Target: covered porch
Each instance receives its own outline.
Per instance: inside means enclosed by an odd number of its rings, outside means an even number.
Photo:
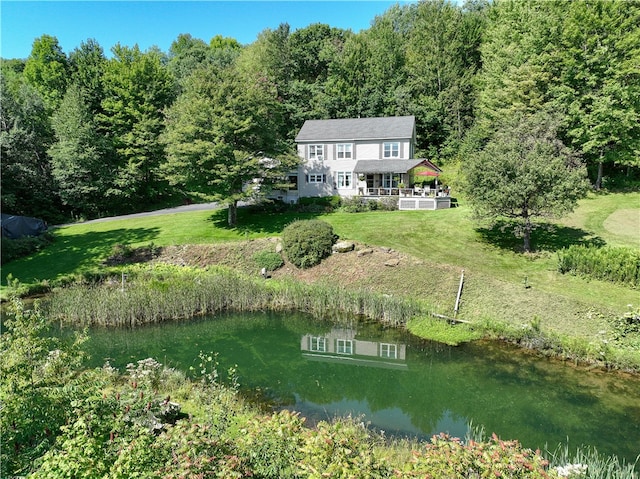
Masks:
[[[438,177],[441,171],[438,167],[428,160],[414,160],[360,160],[355,164],[354,172],[358,178],[358,195],[368,198],[377,199],[395,196],[398,197],[399,210],[420,209],[434,210],[451,207],[450,191],[448,187],[438,184]],[[426,179],[435,178],[434,185],[426,184]],[[419,182],[415,178],[425,178],[425,181]]]

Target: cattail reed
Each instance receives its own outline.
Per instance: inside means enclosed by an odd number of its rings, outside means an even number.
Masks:
[[[185,319],[200,315],[211,315],[229,311],[246,312],[270,310],[275,311],[302,311],[322,318],[345,316],[362,316],[397,326],[405,324],[411,317],[426,313],[422,306],[415,301],[359,290],[348,290],[332,285],[311,285],[291,280],[265,280],[242,275],[233,271],[220,268],[204,271],[177,268],[170,272],[163,270],[155,274],[151,271],[133,276],[124,288],[112,284],[72,286],[58,290],[52,296],[49,303],[49,314],[60,321],[83,325],[128,327],[171,320]]]

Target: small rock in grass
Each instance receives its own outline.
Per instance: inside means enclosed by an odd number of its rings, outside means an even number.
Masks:
[[[334,253],[343,253],[353,251],[356,245],[352,242],[346,241],[341,241],[333,245],[332,249]]]

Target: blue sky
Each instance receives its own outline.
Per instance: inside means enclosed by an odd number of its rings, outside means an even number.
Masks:
[[[243,44],[252,43],[260,32],[267,28],[275,29],[283,21],[290,24],[292,31],[314,23],[325,23],[335,27],[348,28],[356,32],[368,28],[375,16],[383,13],[395,3],[407,3],[407,0],[313,1],[300,0],[280,1],[247,1],[241,0],[211,1],[14,1],[0,0],[0,57],[7,58],[28,58],[34,40],[44,34],[55,36],[64,52],[68,54],[82,42],[92,38],[98,41],[108,56],[116,42],[129,47],[137,44],[143,51],[154,45],[166,52],[180,33],[188,33],[207,42],[216,35],[234,38]]]

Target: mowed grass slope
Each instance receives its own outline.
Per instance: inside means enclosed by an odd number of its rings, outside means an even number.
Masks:
[[[237,240],[248,236],[242,231],[216,227],[216,225],[222,223],[226,213],[220,210],[190,212],[99,222],[92,222],[62,227],[55,229],[56,240],[53,244],[37,254],[12,262],[3,267],[2,284],[6,284],[6,278],[8,274],[28,284],[44,280],[55,280],[65,275],[100,269],[102,263],[110,254],[116,244],[128,245],[134,247],[152,244],[159,246],[207,243]],[[257,232],[249,236],[262,236],[266,234]]]
[[[444,314],[452,314],[460,273],[465,270],[465,282],[459,317],[472,321],[491,319],[518,325],[538,321],[545,330],[590,338],[606,327],[606,317],[623,314],[630,304],[637,305],[640,301],[639,291],[617,285],[558,274],[556,250],[572,244],[595,241],[618,246],[640,247],[640,193],[593,195],[582,201],[575,212],[545,231],[538,231],[532,240],[538,252],[530,255],[520,254],[520,240],[500,231],[482,226],[472,220],[470,209],[463,203],[459,208],[429,212],[409,211],[405,212],[333,213],[318,216],[333,225],[338,236],[374,246],[387,246],[416,258],[420,262],[410,268],[385,268],[362,280],[362,284],[372,290],[418,298],[432,304],[434,309]],[[115,244],[125,244],[135,247],[152,243],[158,246],[230,242],[278,235],[287,224],[297,218],[311,218],[312,214],[255,214],[241,209],[238,228],[226,227],[226,210],[193,212],[69,226],[58,229],[56,242],[40,253],[9,264],[3,268],[3,281],[9,273],[25,283],[57,279],[65,275],[99,270]]]
[[[392,247],[423,260],[425,265],[411,276],[394,277],[393,272],[384,272],[389,279],[387,290],[428,298],[449,295],[451,299],[440,306],[451,315],[461,271],[465,270],[465,281],[459,317],[470,320],[495,319],[517,325],[540,321],[543,328],[563,334],[592,337],[607,328],[606,317],[626,313],[629,304],[636,306],[640,303],[640,292],[623,286],[558,273],[556,250],[572,244],[594,241],[619,246],[640,247],[640,193],[626,194],[593,195],[581,202],[575,213],[554,224],[550,230],[536,232],[533,239],[537,252],[531,255],[520,254],[521,241],[495,229],[484,228],[472,220],[470,211],[467,207],[431,212],[399,212],[389,216],[383,212],[360,215],[336,214],[327,217],[339,235],[367,243]],[[431,276],[422,270],[431,270]]]

